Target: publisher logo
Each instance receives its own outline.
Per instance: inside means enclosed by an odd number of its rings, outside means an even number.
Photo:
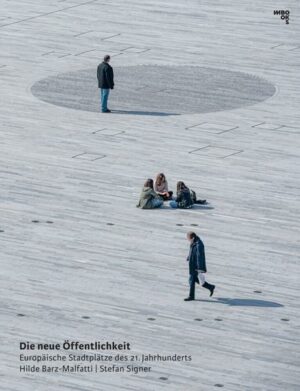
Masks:
[[[282,20],[285,20],[285,23],[288,24],[289,24],[289,20],[290,12],[289,10],[274,10],[274,15],[279,15]]]

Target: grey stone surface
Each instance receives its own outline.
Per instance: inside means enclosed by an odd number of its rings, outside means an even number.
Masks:
[[[10,0],[3,2],[0,24],[0,109],[1,132],[0,176],[1,312],[0,389],[4,391],[210,391],[218,387],[231,391],[299,391],[299,112],[299,56],[300,12],[298,2],[291,3],[290,25],[273,15],[273,9],[283,7],[282,2],[268,0],[240,1],[140,1]],[[229,71],[267,81],[277,89],[272,97],[249,106],[209,113],[177,111],[180,115],[150,115],[146,104],[138,102],[146,111],[142,112],[128,104],[122,112],[110,115],[49,104],[33,95],[30,89],[42,80],[94,69],[106,53],[111,53],[118,82],[111,101],[113,109],[119,110],[127,102],[114,100],[123,92],[120,77],[123,68],[158,66],[175,69],[186,66]],[[186,354],[194,356],[191,363],[153,363],[152,372],[144,375],[54,374],[18,374],[19,341],[62,342],[65,338],[86,342],[101,340],[131,341],[133,354]],[[168,209],[143,212],[135,207],[144,179],[165,171],[173,191],[177,180],[184,180],[202,198],[209,199],[209,207],[184,211]],[[192,229],[199,233],[206,244],[209,280],[218,286],[212,300],[204,290],[197,289],[197,302],[183,303],[187,293],[186,232]],[[225,158],[219,151],[244,151]],[[204,147],[207,153],[189,153]]]
[[[117,92],[113,91],[110,98],[111,106],[120,111],[126,111],[157,114],[170,114],[205,113],[233,109],[258,103],[272,96],[275,92],[275,87],[267,81],[250,74],[219,69],[192,66],[175,66],[141,65],[140,66],[120,67],[115,69]],[[100,107],[95,68],[48,77],[39,81],[32,86],[31,90],[34,95],[47,102],[64,107],[82,110],[100,112]]]

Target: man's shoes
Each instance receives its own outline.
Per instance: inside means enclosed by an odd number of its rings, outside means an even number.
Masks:
[[[107,110],[101,112],[104,113],[111,113],[111,110],[107,109]]]
[[[215,289],[215,285],[210,284],[206,282],[201,286],[209,290],[210,292],[210,298],[213,294]]]
[[[191,297],[188,297],[183,300],[185,301],[191,301],[195,300],[195,299]]]

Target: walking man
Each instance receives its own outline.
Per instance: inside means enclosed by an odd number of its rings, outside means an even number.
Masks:
[[[193,232],[187,232],[187,238],[190,243],[190,247],[189,254],[187,260],[189,263],[189,279],[190,289],[189,296],[183,300],[190,301],[195,300],[195,283],[201,283],[201,286],[209,290],[210,292],[210,296],[212,296],[214,292],[215,286],[206,282],[205,279],[205,273],[207,272],[206,265],[205,254],[205,250],[204,245],[200,238]]]
[[[108,109],[107,104],[110,91],[110,89],[114,89],[114,79],[113,68],[109,65],[110,57],[109,55],[105,55],[104,59],[102,63],[98,65],[97,71],[98,87],[100,89],[101,97],[101,108],[103,113],[109,113],[112,111]]]

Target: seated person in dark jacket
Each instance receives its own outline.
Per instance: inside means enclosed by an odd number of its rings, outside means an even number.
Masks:
[[[141,193],[139,202],[136,206],[141,208],[142,209],[152,209],[157,208],[163,205],[163,202],[157,193],[154,191],[153,186],[153,181],[152,179],[148,179],[145,183]]]
[[[170,206],[173,208],[180,208],[184,209],[193,207],[193,202],[189,188],[182,181],[178,181],[180,182],[177,182],[177,196],[175,200],[170,202]]]

